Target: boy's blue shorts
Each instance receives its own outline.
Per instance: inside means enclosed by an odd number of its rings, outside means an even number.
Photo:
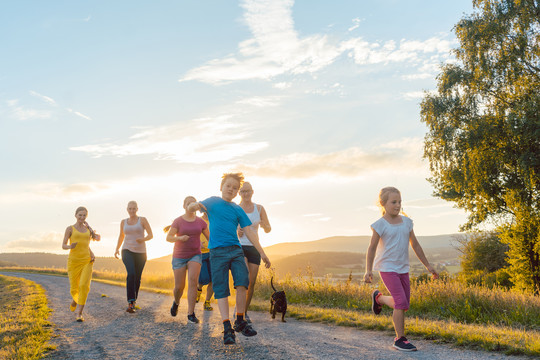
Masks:
[[[210,258],[209,260],[210,254],[208,253],[202,253],[202,264],[198,282],[201,285],[208,285],[211,281],[211,277]]]
[[[229,283],[229,270],[230,270],[233,278],[234,288],[241,286],[248,288],[249,284],[249,273],[244,258],[244,254],[242,248],[239,246],[228,246],[210,249],[210,261],[214,294],[216,299],[225,298],[230,296]]]

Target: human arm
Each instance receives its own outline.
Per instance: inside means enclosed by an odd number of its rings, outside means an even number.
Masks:
[[[271,230],[271,226],[269,222],[267,214],[265,208],[262,206],[261,205],[260,212],[260,219],[261,217],[260,225],[266,233],[269,233]]]
[[[178,230],[177,228],[173,227],[171,227],[167,235],[166,240],[167,241],[173,243],[177,242],[175,241],[179,241],[186,242],[189,238],[189,236],[187,235],[183,235],[177,236]]]
[[[147,235],[143,238],[136,239],[137,242],[139,243],[143,243],[152,239],[153,237],[153,235],[152,230],[148,221],[145,217],[142,217],[141,219],[141,223]]]
[[[208,241],[209,241],[210,234],[208,228],[206,228],[202,230],[203,235],[205,236]]]
[[[94,262],[95,260],[95,256],[91,249],[90,248],[89,246],[90,259],[91,258],[90,262]]]
[[[190,212],[202,211],[206,211],[206,207],[200,202],[193,202],[188,205],[187,211]]]
[[[439,276],[437,272],[429,262],[426,257],[423,250],[416,237],[414,233],[414,230],[411,230],[409,240],[411,246],[416,255],[421,262],[432,275],[433,279],[438,279]]]
[[[366,255],[366,269],[364,277],[364,282],[371,283],[373,279],[373,264],[376,251],[380,239],[380,235],[374,230],[368,248]]]
[[[70,238],[72,234],[72,230],[71,226],[68,226],[66,229],[65,234],[62,245],[62,249],[67,250],[74,249],[77,244],[76,242],[68,245],[68,241]]]
[[[247,226],[243,228],[242,229],[249,240],[257,250],[261,256],[261,258],[265,264],[266,268],[269,268],[271,265],[271,263],[260,244],[258,235],[256,230],[249,226]]]
[[[124,221],[126,220],[122,220],[120,224],[120,231],[119,235],[116,249],[114,254],[115,258],[117,258],[118,260],[120,252],[119,251],[122,244],[125,236],[124,231]]]

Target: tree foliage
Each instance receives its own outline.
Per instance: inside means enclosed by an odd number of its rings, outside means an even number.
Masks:
[[[421,106],[421,116],[428,128],[424,145],[424,157],[430,161],[431,181],[436,196],[452,202],[469,213],[468,219],[461,230],[471,230],[488,221],[494,221],[498,226],[502,241],[507,243],[512,282],[520,288],[540,293],[540,28],[540,0],[474,0],[475,12],[461,19],[454,29],[460,43],[455,52],[457,63],[445,65],[438,77],[437,94],[424,96]]]

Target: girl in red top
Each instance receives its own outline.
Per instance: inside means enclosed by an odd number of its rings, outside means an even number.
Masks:
[[[185,198],[183,206],[185,210],[185,214],[175,219],[168,232],[166,240],[175,244],[174,247],[172,263],[175,279],[174,300],[170,310],[172,317],[177,315],[179,303],[184,291],[186,274],[188,274],[188,289],[187,293],[188,305],[188,320],[195,323],[200,323],[194,313],[197,291],[197,284],[202,262],[201,247],[201,243],[200,239],[201,233],[209,240],[209,231],[206,222],[197,216],[195,212],[190,212],[187,207],[192,203],[197,201],[194,197],[190,196]]]

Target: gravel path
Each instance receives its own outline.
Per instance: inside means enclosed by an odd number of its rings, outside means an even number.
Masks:
[[[50,320],[55,324],[55,336],[51,342],[58,347],[46,359],[344,359],[430,359],[473,360],[507,358],[523,359],[523,357],[508,357],[498,354],[479,351],[464,350],[423,340],[414,339],[413,343],[418,347],[419,351],[412,353],[401,353],[391,348],[392,336],[382,332],[367,331],[299,321],[289,318],[286,323],[271,319],[269,313],[255,312],[249,314],[259,335],[249,338],[237,333],[237,345],[222,345],[222,328],[216,303],[212,312],[203,311],[201,302],[196,307],[196,314],[201,320],[200,324],[188,323],[186,316],[186,301],[182,299],[177,318],[170,317],[169,310],[173,297],[149,292],[141,292],[138,303],[141,308],[136,314],[125,313],[125,288],[93,282],[85,310],[85,322],[77,323],[69,309],[69,286],[67,278],[47,275],[5,272],[4,275],[22,277],[40,284],[45,288],[52,313]]]

